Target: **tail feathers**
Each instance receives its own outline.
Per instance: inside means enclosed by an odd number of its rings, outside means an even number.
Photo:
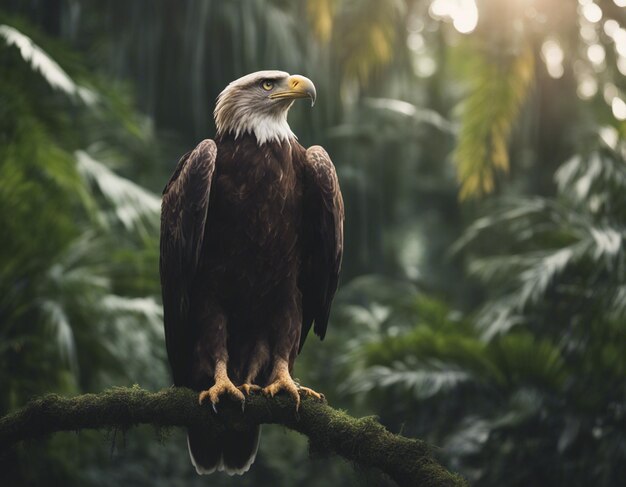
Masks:
[[[223,466],[221,444],[219,436],[212,435],[200,430],[188,430],[187,437],[188,449],[192,463],[198,474],[211,474],[219,468]]]
[[[191,461],[198,474],[210,474],[216,471],[223,471],[229,475],[241,475],[249,470],[256,457],[260,438],[260,425],[252,429],[245,431],[228,430],[215,436],[198,431],[188,430],[187,440]]]

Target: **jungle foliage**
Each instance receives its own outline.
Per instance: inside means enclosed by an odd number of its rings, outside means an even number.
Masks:
[[[442,462],[477,485],[618,485],[626,475],[626,312],[626,11],[623,0],[475,0],[190,0],[186,1],[4,0],[0,12],[0,415],[15,410],[30,398],[49,392],[72,394],[137,383],[154,391],[169,385],[162,330],[158,277],[159,194],[179,155],[213,133],[212,102],[227,82],[256,69],[278,68],[310,76],[319,90],[315,109],[295,105],[289,120],[303,145],[323,144],[336,164],[346,204],[346,251],[341,284],[325,343],[310,338],[299,360],[296,375],[352,414],[376,414],[390,430],[437,444]],[[14,485],[207,485],[190,467],[182,433],[141,428],[132,432],[61,434],[40,443],[25,444],[0,461],[3,475]],[[308,448],[305,438],[268,426],[255,467],[244,478],[210,477],[211,485],[386,485],[390,482],[375,471],[364,471]]]

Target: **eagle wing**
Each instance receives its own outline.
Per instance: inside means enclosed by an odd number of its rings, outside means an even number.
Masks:
[[[303,223],[303,254],[300,281],[300,289],[302,293],[303,318],[299,349],[301,350],[311,326],[314,326],[314,331],[322,340],[326,333],[331,304],[337,288],[343,250],[343,234],[344,206],[335,169],[326,151],[321,146],[312,146],[306,152],[306,158],[304,166],[304,181],[303,196],[304,200]]]
[[[166,345],[175,385],[187,385],[190,375],[192,343],[192,330],[188,319],[190,292],[200,259],[209,202],[211,184],[215,168],[217,149],[214,141],[208,139],[203,141],[193,150],[182,157],[163,192],[161,219],[160,266]]]

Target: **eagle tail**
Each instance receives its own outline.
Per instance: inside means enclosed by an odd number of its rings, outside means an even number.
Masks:
[[[251,429],[243,431],[227,430],[221,433],[216,437],[204,434],[199,430],[188,430],[187,435],[188,445],[191,461],[198,474],[210,474],[216,471],[223,471],[230,475],[241,475],[249,470],[256,457],[260,438],[260,425]]]

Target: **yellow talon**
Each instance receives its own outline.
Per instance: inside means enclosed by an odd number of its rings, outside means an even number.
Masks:
[[[220,396],[225,394],[237,401],[245,404],[245,396],[232,382],[228,377],[226,373],[226,367],[225,363],[220,361],[216,364],[215,377],[215,384],[207,390],[199,392],[199,403],[202,404],[207,398],[209,398],[215,412],[217,412],[216,404],[219,402]]]
[[[325,396],[321,393],[319,393],[315,391],[314,390],[304,386],[299,386],[298,389],[299,393],[305,396],[308,396],[313,397],[317,399],[322,402],[325,401]]]
[[[295,400],[296,404],[296,410],[298,410],[300,405],[300,397],[297,386],[291,377],[287,374],[286,376],[282,376],[278,378],[271,384],[264,388],[262,392],[266,395],[273,397],[281,391],[285,391]]]
[[[209,396],[211,403],[216,404],[219,402],[219,397],[225,394],[238,401],[244,401],[245,397],[241,391],[239,390],[228,379],[228,382],[221,382],[217,383],[209,389],[199,393],[199,403],[202,404]]]
[[[301,386],[294,381],[289,373],[288,362],[283,359],[278,359],[273,370],[274,381],[262,390],[263,393],[272,397],[280,391],[285,391],[293,398],[296,403],[296,411],[298,411],[301,401],[301,395],[306,396],[313,397],[321,401],[325,401],[325,396],[307,387]]]

